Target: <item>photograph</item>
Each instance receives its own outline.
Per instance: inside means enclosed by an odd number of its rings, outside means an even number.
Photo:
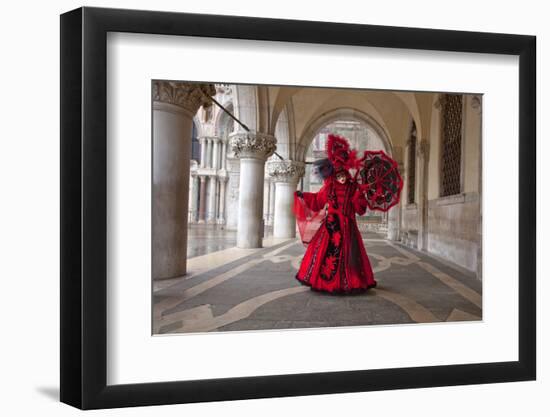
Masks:
[[[254,331],[432,323],[439,325],[483,320],[482,179],[482,92],[411,91],[152,79],[151,84],[152,162],[151,243],[152,335],[168,335],[211,332]]]

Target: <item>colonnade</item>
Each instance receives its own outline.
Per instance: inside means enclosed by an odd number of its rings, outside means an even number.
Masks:
[[[255,132],[238,131],[230,135],[227,141],[217,137],[200,137],[201,151],[201,160],[196,166],[192,166],[189,185],[189,223],[206,224],[225,224],[227,205],[226,199],[228,179],[227,160],[227,146],[230,146],[239,163],[238,207],[237,230],[237,246],[243,248],[261,247],[264,225],[273,226],[273,236],[277,238],[294,238],[296,234],[295,216],[292,212],[293,196],[299,181],[305,174],[305,163],[288,160],[267,161],[276,149],[276,138],[271,135]],[[266,163],[268,175],[265,175]]]
[[[226,220],[226,191],[228,179],[227,166],[227,140],[213,136],[199,138],[201,146],[201,159],[198,165],[191,168],[191,176],[189,186],[189,196],[191,202],[189,208],[189,223],[225,224]]]
[[[272,225],[274,238],[294,238],[296,234],[296,224],[292,208],[294,192],[305,173],[305,163],[291,160],[267,160],[275,152],[277,140],[273,135],[251,131],[238,131],[231,134],[226,139],[214,136],[200,136],[201,160],[191,165],[191,141],[193,118],[199,107],[210,104],[206,95],[215,95],[214,85],[158,81],[153,83],[153,203],[152,211],[153,277],[157,279],[177,277],[186,274],[187,246],[187,229],[189,223],[224,224],[226,220],[226,205],[227,185],[229,177],[227,166],[228,145],[239,162],[238,206],[237,219],[237,246],[241,248],[261,248],[265,223]],[[390,214],[390,219],[400,217]],[[264,176],[267,168],[268,177]]]

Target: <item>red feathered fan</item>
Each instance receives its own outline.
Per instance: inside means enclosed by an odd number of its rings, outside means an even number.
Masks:
[[[382,211],[385,212],[398,203],[400,198],[400,194],[403,187],[403,181],[399,173],[397,162],[390,157],[383,151],[365,151],[363,157],[358,162],[358,180],[361,189],[364,193],[366,198],[368,207],[372,210]]]

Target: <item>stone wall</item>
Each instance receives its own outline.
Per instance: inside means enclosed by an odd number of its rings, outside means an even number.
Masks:
[[[478,257],[480,253],[481,232],[480,217],[480,202],[478,193],[467,193],[444,198],[430,200],[428,206],[428,251],[478,274]]]
[[[408,246],[413,248],[417,248],[418,224],[418,210],[416,204],[407,204],[402,212],[402,221],[400,234],[400,238],[401,242]]]

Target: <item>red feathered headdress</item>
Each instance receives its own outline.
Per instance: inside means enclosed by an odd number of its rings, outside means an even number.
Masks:
[[[357,168],[357,150],[351,149],[347,140],[339,135],[329,134],[326,146],[327,155],[334,168],[335,172],[342,168],[348,170]]]

